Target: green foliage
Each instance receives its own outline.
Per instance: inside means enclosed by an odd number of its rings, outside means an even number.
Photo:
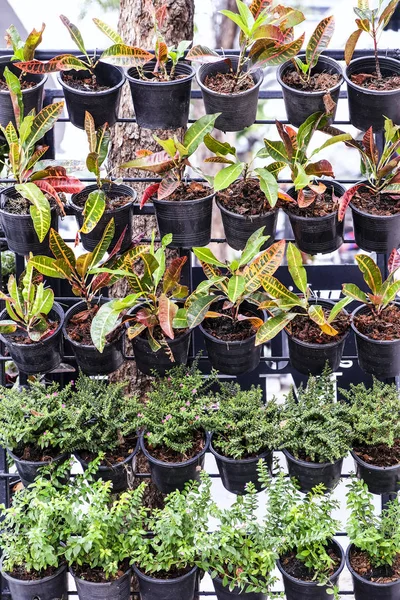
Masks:
[[[351,385],[349,390],[341,389],[340,392],[349,403],[350,407],[350,416],[355,446],[375,446],[383,444],[392,447],[400,437],[400,400],[396,384],[386,384],[374,378],[372,386],[368,388],[365,384]]]
[[[278,557],[275,548],[274,536],[270,536],[264,525],[257,522],[257,513],[260,503],[254,484],[248,483],[246,495],[238,496],[230,508],[222,509],[213,506],[212,514],[219,522],[216,530],[201,536],[198,546],[200,557],[197,564],[202,570],[210,572],[212,578],[219,577],[225,587],[232,591],[237,587],[244,593],[252,592],[269,594],[277,579],[272,573],[275,567],[275,562]]]
[[[11,275],[16,273],[16,262],[15,253],[11,251],[8,250],[1,252],[1,274],[3,278],[9,277]]]
[[[334,33],[335,27],[335,20],[333,16],[325,18],[319,23],[311,36],[306,49],[305,63],[298,57],[294,57],[293,61],[295,65],[299,75],[304,82],[309,82],[312,74],[313,69],[317,64],[321,54],[328,46]]]
[[[238,384],[222,384],[219,393],[205,397],[204,402],[206,412],[203,421],[205,429],[213,433],[213,446],[220,454],[233,459],[243,459],[255,456],[267,450],[271,450],[276,447],[278,428],[278,408],[275,398],[265,405],[262,400],[262,391],[260,387],[253,387],[249,390],[242,390]]]
[[[211,503],[211,479],[206,473],[201,472],[201,482],[190,482],[186,484],[184,491],[175,491],[168,495],[165,502],[165,506],[162,510],[158,509],[153,510],[146,521],[141,542],[132,551],[132,559],[142,571],[149,575],[160,573],[167,575],[172,570],[179,570],[189,567],[194,567],[199,559],[198,538],[207,530],[209,514]],[[148,536],[147,531],[153,532],[155,536]]]
[[[358,549],[365,552],[374,567],[387,567],[391,566],[400,552],[400,505],[397,499],[390,501],[380,515],[375,514],[375,509],[372,495],[363,481],[353,478],[348,486],[347,501],[347,507],[350,512],[347,524],[347,531],[350,541]]]
[[[350,422],[350,408],[348,404],[336,400],[335,384],[331,371],[327,365],[321,377],[310,377],[305,388],[301,387],[296,395],[292,389],[286,397],[281,409],[281,434],[280,447],[286,449],[298,459],[302,459],[306,456],[311,461],[317,463],[332,463],[346,455],[350,450],[352,443],[352,430]]]
[[[16,27],[12,24],[6,31],[6,35],[5,37],[8,47],[12,47],[14,53],[10,60],[17,61],[28,61],[33,60],[36,49],[42,41],[42,35],[45,29],[45,24],[43,23],[40,30],[33,29],[29,34],[26,40],[23,41]]]

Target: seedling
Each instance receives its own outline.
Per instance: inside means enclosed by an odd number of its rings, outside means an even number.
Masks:
[[[335,21],[333,15],[324,19],[318,24],[309,41],[306,50],[305,63],[300,58],[295,56],[292,60],[300,77],[305,83],[309,82],[312,75],[312,71],[317,64],[321,54],[328,46],[334,33],[335,27]]]

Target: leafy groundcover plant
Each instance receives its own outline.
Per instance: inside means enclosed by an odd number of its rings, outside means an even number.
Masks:
[[[381,584],[390,583],[400,579],[400,505],[397,499],[388,502],[387,506],[382,511],[380,515],[376,514],[375,507],[372,494],[368,492],[366,484],[362,480],[353,479],[348,486],[347,499],[347,507],[350,512],[347,524],[347,531],[350,541],[353,545],[350,551],[349,560],[351,566],[357,574],[368,581]]]

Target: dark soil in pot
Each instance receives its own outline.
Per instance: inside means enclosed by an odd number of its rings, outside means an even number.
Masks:
[[[381,194],[375,195],[366,187],[358,190],[350,205],[352,210],[354,227],[355,241],[360,248],[369,252],[374,251],[378,253],[390,253],[393,249],[400,246],[400,194]]]
[[[326,56],[320,56],[317,64],[312,70],[312,74],[309,82],[304,83],[291,60],[278,67],[277,79],[282,88],[285,105],[289,123],[298,127],[310,116],[317,112],[326,112],[326,106],[332,106],[333,110],[331,121],[335,118],[337,105],[339,98],[340,88],[344,80],[341,66],[333,59]],[[299,59],[305,60],[305,56],[300,54]]]
[[[391,304],[382,311],[379,316],[374,315],[369,306],[362,306],[357,308],[353,313],[353,317],[352,328],[355,334],[359,365],[364,371],[373,375],[379,378],[386,378],[395,377],[400,374],[400,308],[398,304]]]
[[[276,227],[278,215],[278,209],[272,209],[260,187],[258,179],[250,179],[246,180],[240,179],[235,182],[227,189],[218,193],[216,197],[217,204],[220,209],[227,243],[236,250],[243,250],[250,236],[259,228],[264,227],[264,235],[269,235],[270,238],[262,249],[264,250],[274,242],[276,234]]]
[[[219,453],[211,442],[210,449],[215,458],[222,482],[224,486],[229,492],[240,495],[245,493],[245,488],[247,483],[252,482],[255,486],[257,491],[261,491],[262,488],[258,478],[257,466],[260,459],[264,459],[271,474],[272,470],[272,462],[273,454],[271,450],[264,451],[255,456],[241,459],[233,459]]]
[[[312,488],[321,483],[324,484],[327,492],[335,488],[339,481],[341,476],[342,467],[343,463],[343,459],[339,459],[333,463],[318,463],[309,461],[305,455],[302,459],[295,458],[288,450],[283,450],[288,466],[289,475],[296,478],[299,482],[301,492],[305,493],[309,492]]]
[[[118,575],[114,578],[110,579],[105,578],[103,570],[98,568],[91,568],[87,565],[71,568],[70,573],[74,578],[77,589],[79,600],[129,600],[130,596],[130,587],[132,574],[127,560],[118,571]]]
[[[20,371],[29,375],[40,373],[47,373],[57,368],[61,362],[62,354],[62,329],[64,322],[64,312],[61,306],[55,302],[52,309],[49,313],[48,318],[51,325],[51,332],[49,335],[38,342],[33,342],[22,332],[18,331],[13,334],[6,335],[0,334],[0,340],[5,344],[12,359]],[[9,318],[6,309],[0,313],[0,320]]]
[[[321,374],[327,362],[332,370],[336,371],[339,367],[343,352],[346,339],[350,331],[350,317],[344,309],[331,324],[339,333],[337,336],[333,337],[323,333],[318,325],[309,318],[307,314],[296,316],[289,325],[286,331],[288,338],[290,360],[292,367],[301,373],[308,375],[317,375]],[[309,302],[321,305],[327,314],[334,307],[335,303],[331,301],[319,299]],[[302,308],[297,310],[301,312]]]
[[[155,65],[154,61],[145,65],[144,70],[146,80],[141,79],[135,67],[128,69],[127,76],[132,96],[137,124],[141,127],[149,129],[176,129],[186,127],[189,115],[192,80],[195,74],[194,68],[190,65],[183,62],[178,63],[175,70],[175,77],[170,81],[161,80],[155,76],[153,72]],[[171,72],[171,65],[167,65],[167,72]]]
[[[47,80],[47,75],[43,75],[25,74],[21,80],[22,96],[24,108],[24,114],[26,115],[34,108],[37,114],[43,108],[44,86]],[[6,127],[11,120],[15,126],[15,119],[10,94],[6,85],[3,74],[6,67],[19,78],[21,74],[21,70],[14,66],[10,56],[4,56],[0,58],[0,125]]]
[[[224,60],[214,63],[202,65],[197,73],[197,80],[202,92],[205,108],[207,114],[223,113],[216,119],[215,128],[224,131],[241,131],[255,122],[257,113],[259,89],[263,79],[263,73],[261,69],[251,74],[252,86],[250,79],[245,79],[245,89],[238,90],[232,86],[232,69],[236,70],[238,63],[238,57],[229,56],[230,65]]]
[[[348,547],[346,554],[346,563],[353,579],[355,600],[398,600],[400,592],[400,555],[398,555],[391,567],[381,567],[377,568],[372,566],[370,561],[366,552],[361,551],[352,544]]]
[[[199,480],[200,475],[200,471],[204,466],[205,454],[209,447],[210,440],[208,434],[206,435],[202,432],[198,432],[194,441],[192,451],[185,456],[162,447],[148,448],[146,444],[146,434],[140,438],[140,446],[142,451],[149,463],[152,480],[153,482],[161,492],[167,494],[178,489],[183,490],[185,484],[191,480]]]
[[[318,585],[318,583],[313,581],[314,573],[307,568],[300,560],[296,558],[296,552],[293,551],[280,558],[277,562],[277,566],[283,577],[286,596],[286,600],[298,600],[306,598],[316,600],[326,600],[333,597],[327,591],[327,587]],[[336,541],[332,540],[329,545],[328,552],[333,561],[333,565],[330,580],[335,586],[345,565],[345,556],[342,548]]]
[[[27,572],[23,567],[12,573],[5,573],[1,565],[1,574],[7,582],[11,594],[12,600],[31,600],[35,599],[46,600],[67,600],[68,592],[67,567],[64,565],[58,568],[51,567],[42,573]]]
[[[60,453],[60,451],[55,449],[36,449],[32,447],[27,447],[21,452],[8,450],[8,453],[14,462],[22,482],[25,487],[34,482],[37,476],[40,475],[40,469],[49,465],[52,464],[56,467],[62,464],[69,459],[70,455],[69,453]]]
[[[384,444],[376,446],[361,446],[355,445],[351,453],[355,463],[357,476],[366,483],[370,492],[376,494],[397,493],[400,488],[400,441],[396,440],[392,448]]]
[[[106,184],[102,189],[106,195],[106,207],[104,213],[95,227],[90,233],[80,233],[82,244],[86,251],[93,251],[96,246],[100,241],[106,227],[112,218],[114,218],[115,232],[108,251],[111,252],[126,227],[127,228],[121,248],[120,253],[124,252],[129,248],[132,243],[133,231],[133,206],[137,198],[137,192],[126,185]],[[76,218],[79,228],[82,227],[84,220],[83,209],[90,193],[98,189],[97,185],[89,185],[81,192],[71,196],[70,206]]]
[[[209,360],[214,368],[223,373],[231,375],[238,375],[253,371],[259,365],[262,346],[255,346],[256,329],[249,321],[234,322],[228,316],[210,319],[205,319],[199,327],[204,337]],[[258,311],[256,307],[245,301],[241,306],[240,313],[247,316],[254,316],[265,320],[264,311]],[[211,306],[210,310],[223,313],[223,300]]]
[[[172,233],[173,239],[170,248],[188,248],[205,246],[209,244],[211,237],[211,223],[213,199],[214,195],[209,187],[197,182],[192,182],[188,184],[182,183],[176,191],[167,198],[159,201],[155,196],[152,200],[154,207],[161,239],[167,234]]]
[[[159,573],[147,575],[135,566],[133,566],[133,570],[138,580],[141,600],[178,600],[193,600],[195,592],[198,575],[198,571],[197,566],[191,569],[188,567],[186,571],[173,573]]]
[[[323,183],[327,188],[325,192],[317,197],[313,204],[306,208],[299,208],[296,204],[286,203],[280,204],[287,214],[291,224],[297,245],[301,251],[312,255],[320,253],[324,254],[333,252],[339,248],[343,243],[343,238],[344,222],[339,222],[338,215],[338,200],[345,194],[346,190],[343,186],[335,181],[318,180],[319,183]],[[297,198],[298,193],[293,186],[287,192],[292,198]]]
[[[94,117],[96,130],[107,122],[110,127],[116,122],[122,86],[125,80],[124,72],[114,65],[98,62],[92,73],[88,70],[77,71],[73,70],[63,72],[58,75],[58,80],[63,89],[68,112],[71,122],[80,129],[84,129],[85,112],[87,111]]]
[[[107,336],[107,342],[102,353],[99,352],[92,342],[90,331],[91,323],[100,305],[108,300],[102,298],[99,303],[94,305],[90,311],[87,308],[86,302],[79,302],[71,307],[67,312],[65,316],[65,323],[63,329],[64,338],[71,344],[73,352],[79,368],[87,375],[105,375],[113,372],[119,368],[124,362],[123,349],[123,339],[125,332],[124,327],[119,328]]]
[[[50,229],[43,241],[44,242],[40,242],[35,230],[32,218],[30,214],[30,209],[31,203],[20,195],[16,190],[14,186],[1,190],[0,213],[1,226],[5,235],[9,249],[19,255],[27,256],[31,252],[35,255],[45,255],[52,256],[49,247],[49,235]],[[51,208],[51,220],[50,227],[58,231],[58,212],[53,200],[49,199]]]
[[[241,592],[239,588],[235,587],[231,592],[228,587],[222,585],[222,579],[218,577],[213,578],[213,583],[216,594],[218,600],[268,600],[269,595],[261,593],[251,592]]]
[[[400,61],[395,59],[381,56],[379,60],[383,78],[383,83],[377,82],[375,58],[371,57],[354,59],[347,68],[344,75],[347,83],[350,118],[352,125],[365,132],[371,125],[375,132],[384,130],[384,117],[388,117],[396,124],[400,124]]]

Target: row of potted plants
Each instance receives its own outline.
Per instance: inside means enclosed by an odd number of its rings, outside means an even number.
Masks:
[[[153,52],[127,45],[118,33],[98,19],[93,19],[96,25],[113,43],[99,56],[88,56],[80,30],[63,15],[61,19],[82,56],[64,54],[43,62],[34,59],[35,50],[41,41],[44,27],[38,32],[33,30],[24,44],[13,25],[6,32],[14,54],[3,61],[25,82],[27,108],[40,107],[46,73],[60,72],[59,81],[63,88],[71,121],[75,125],[84,128],[84,110],[91,110],[97,127],[107,122],[111,125],[116,121],[121,89],[126,77],[120,67],[129,67],[127,74],[131,89],[137,122],[141,127],[175,129],[186,126],[189,112],[191,85],[195,72],[191,66],[179,60],[186,54],[186,60],[206,63],[198,71],[197,80],[202,91],[207,114],[220,113],[215,127],[224,131],[239,131],[255,122],[259,90],[263,77],[263,69],[267,66],[279,66],[278,80],[282,87],[289,122],[298,127],[312,113],[329,106],[333,117],[344,77],[348,86],[350,118],[353,125],[364,131],[372,126],[376,132],[382,130],[384,115],[398,123],[400,119],[398,108],[400,66],[397,60],[379,56],[378,41],[399,3],[395,0],[386,7],[382,2],[378,10],[370,10],[368,3],[362,2],[355,8],[357,29],[348,40],[345,51],[347,66],[345,75],[337,62],[320,54],[328,47],[335,28],[333,16],[323,19],[312,34],[304,54],[298,56],[306,36],[294,39],[294,28],[306,19],[301,11],[281,5],[274,7],[268,2],[252,1],[249,6],[241,0],[236,0],[238,13],[227,10],[220,11],[240,28],[240,50],[238,56],[221,55],[203,45],[195,45],[186,53],[191,43],[183,40],[176,48],[168,48],[162,33],[167,10],[166,4],[153,12],[155,46]],[[351,61],[362,31],[374,38],[374,56]],[[164,111],[165,106],[171,106],[172,110]],[[11,109],[9,98],[5,99]]]
[[[149,510],[142,505],[145,484],[113,497],[110,482],[94,481],[89,472],[64,485],[46,478],[39,478],[32,486],[16,493],[11,508],[2,507],[3,524],[0,536],[3,549],[1,571],[8,583],[13,600],[19,598],[22,590],[41,598],[67,597],[67,566],[74,577],[79,599],[129,600],[132,568],[143,600],[156,600],[167,596],[192,600],[203,571],[211,575],[218,600],[233,599],[266,600],[278,579],[273,572],[276,563],[282,575],[287,600],[296,600],[303,595],[316,600],[330,595],[339,599],[338,581],[345,564],[344,550],[333,538],[341,525],[332,513],[339,505],[329,494],[325,495],[323,485],[315,486],[305,497],[298,491],[295,481],[281,472],[272,480],[261,460],[258,473],[261,485],[267,489],[268,497],[261,521],[258,517],[259,501],[254,484],[248,484],[245,494],[238,497],[230,508],[220,510],[210,497],[211,479],[203,472],[200,483],[192,482],[167,496],[164,508]],[[354,582],[356,600],[379,598],[388,600],[399,592],[398,562],[400,553],[399,520],[399,503],[392,500],[379,517],[375,515],[372,498],[362,481],[352,480],[346,497],[349,510],[348,529],[351,544],[346,553],[346,561]],[[208,534],[207,527],[211,516],[217,519],[215,529]]]
[[[334,383],[329,368],[318,378],[311,377],[305,389],[290,392],[280,406],[274,399],[264,405],[261,388],[241,389],[239,385],[219,383],[215,371],[205,380],[195,363],[191,368],[177,367],[170,371],[167,378],[154,379],[143,403],[135,396],[126,396],[122,384],[108,384],[80,375],[74,390],[70,385],[62,389],[56,384],[46,387],[36,383],[22,390],[4,390],[1,395],[0,418],[1,426],[0,441],[14,461],[24,486],[32,483],[42,467],[50,463],[56,466],[74,454],[85,470],[100,451],[104,456],[93,477],[112,481],[114,490],[119,491],[132,486],[135,472],[136,456],[140,448],[148,462],[153,482],[163,494],[182,489],[187,482],[199,478],[199,467],[204,467],[205,454],[209,449],[215,457],[223,485],[232,493],[243,494],[249,481],[260,491],[256,466],[261,458],[272,472],[273,450],[283,450],[288,464],[289,474],[297,479],[301,492],[307,492],[320,483],[329,491],[336,486],[341,476],[343,459],[351,450],[359,479],[363,479],[371,492],[378,494],[396,493],[400,482],[399,425],[400,402],[395,385],[382,384],[375,379],[371,389],[362,384],[340,391],[344,399],[337,401]]]

